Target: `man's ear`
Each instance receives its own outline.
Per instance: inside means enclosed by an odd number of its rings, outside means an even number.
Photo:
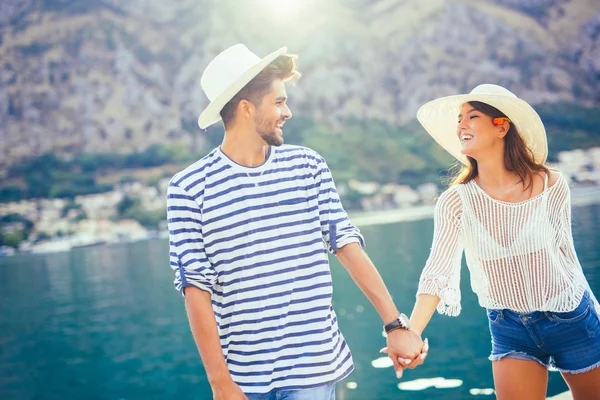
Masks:
[[[237,115],[244,118],[252,118],[253,115],[255,111],[254,103],[253,105],[249,100],[243,99],[238,103],[237,111]]]

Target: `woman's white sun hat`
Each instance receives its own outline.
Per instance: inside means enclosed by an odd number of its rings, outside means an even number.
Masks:
[[[201,77],[201,86],[210,101],[210,103],[198,118],[198,126],[203,129],[221,120],[220,112],[227,103],[247,84],[270,63],[288,50],[285,46],[261,59],[242,44],[236,44],[223,51],[212,60],[206,68]]]
[[[439,98],[425,104],[417,111],[417,118],[430,135],[448,152],[464,164],[468,163],[467,157],[461,153],[461,145],[456,133],[457,129],[458,115],[462,104],[473,101],[483,102],[496,108],[504,113],[516,127],[525,144],[533,152],[535,163],[545,163],[548,152],[547,140],[545,128],[537,112],[526,102],[520,99],[506,88],[492,84],[481,84],[473,89],[469,94],[456,95]]]

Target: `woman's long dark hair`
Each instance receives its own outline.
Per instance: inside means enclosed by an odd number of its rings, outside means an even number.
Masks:
[[[543,171],[547,174],[549,171],[546,166],[535,162],[533,153],[526,145],[523,139],[519,134],[515,125],[510,121],[510,128],[504,138],[505,142],[504,153],[504,163],[507,170],[514,172],[518,175],[525,188],[528,189],[532,186],[535,172]],[[478,176],[478,167],[477,162],[474,158],[467,156],[468,164],[463,166],[451,181],[451,185],[462,184],[469,182]],[[473,101],[468,103],[476,110],[492,118],[507,117],[506,115],[494,107],[482,102]]]

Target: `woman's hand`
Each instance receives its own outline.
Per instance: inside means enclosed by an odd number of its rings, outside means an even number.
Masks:
[[[394,363],[394,367],[396,371],[397,378],[401,378],[403,373],[404,368],[408,368],[413,369],[422,364],[428,355],[429,345],[427,337],[423,342],[420,353],[412,358],[407,358],[397,355],[393,358],[395,354],[389,354],[388,347],[386,347],[380,350],[381,353],[387,353],[390,357]]]

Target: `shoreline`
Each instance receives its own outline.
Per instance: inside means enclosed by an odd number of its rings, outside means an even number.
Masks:
[[[434,217],[435,203],[409,207],[370,211],[348,211],[349,218],[354,225],[358,227],[364,227],[431,219]],[[149,232],[148,234],[137,238],[130,238],[113,241],[99,238],[91,238],[90,243],[82,243],[78,241],[73,242],[74,238],[67,237],[57,240],[46,242],[35,246],[27,251],[16,251],[8,253],[4,253],[0,252],[0,257],[5,257],[20,254],[33,253],[42,254],[71,251],[72,249],[85,246],[99,246],[118,243],[129,242],[138,242],[146,240],[168,238],[165,232]],[[600,186],[575,186],[571,188],[572,208],[596,204],[600,204]]]
[[[375,211],[363,211],[353,212],[349,211],[348,214],[352,224],[362,227],[366,226],[379,225],[403,222],[413,221],[433,218],[435,208],[435,204],[410,207],[390,209]]]
[[[403,208],[397,208],[373,211],[348,211],[349,218],[354,225],[361,227],[396,223],[421,220],[433,218],[435,208],[435,204],[429,204]],[[572,208],[596,204],[600,204],[600,186],[571,186],[571,204]]]

